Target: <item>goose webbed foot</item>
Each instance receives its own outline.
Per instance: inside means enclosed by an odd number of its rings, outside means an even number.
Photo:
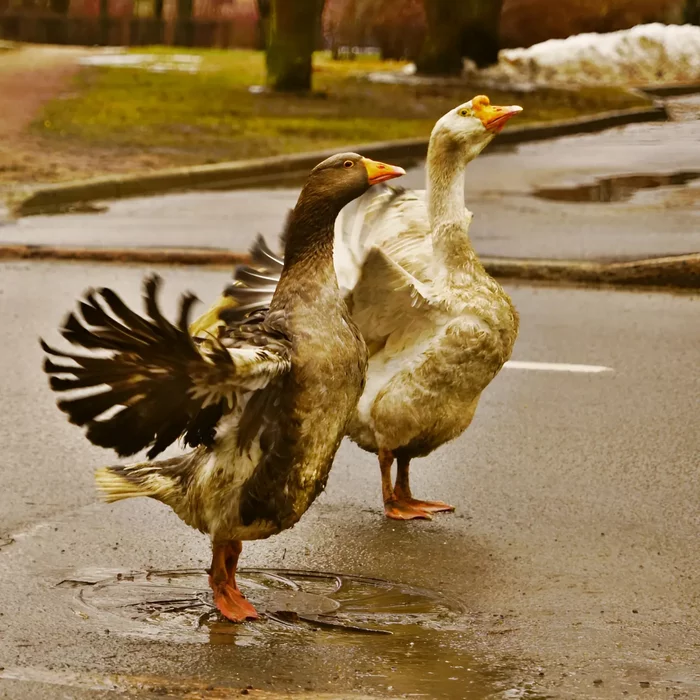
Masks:
[[[429,513],[450,512],[455,512],[455,506],[449,504],[441,501],[429,501],[412,498],[410,495],[406,496],[400,488],[395,488],[395,493],[399,502],[406,505],[408,507]]]
[[[384,506],[384,510],[386,517],[396,520],[408,520],[419,519],[432,520],[432,516],[427,510],[417,507],[406,501],[396,498],[391,500],[385,501]]]
[[[248,619],[257,619],[259,616],[253,605],[247,601],[237,586],[235,577],[238,560],[242,549],[242,543],[236,540],[222,543],[214,543],[213,550],[212,564],[209,577],[209,584],[213,592],[215,606],[224,617],[233,622],[242,622]]]
[[[397,483],[396,488],[392,485],[391,476],[391,468],[394,461],[394,455],[391,450],[380,449],[379,454],[379,460],[382,484],[382,492],[384,504],[384,510],[386,517],[396,520],[413,520],[417,519],[432,520],[431,512],[422,506],[423,502],[415,500],[411,498],[410,490],[407,486],[407,470],[408,460],[400,458],[398,462]],[[448,508],[447,504],[440,504]],[[401,471],[404,464],[405,470]]]
[[[419,519],[432,520],[432,513],[445,512],[453,512],[455,507],[445,502],[420,500],[413,498],[410,487],[409,474],[410,459],[401,455],[397,460],[397,473],[395,486],[391,481],[391,469],[394,459],[394,454],[388,450],[380,450],[379,455],[385,515],[389,518],[399,520],[408,520]]]
[[[253,620],[259,617],[257,612],[252,604],[246,600],[242,593],[228,584],[217,585],[211,584],[214,595],[214,603],[219,612],[229,621],[239,623],[249,619]]]

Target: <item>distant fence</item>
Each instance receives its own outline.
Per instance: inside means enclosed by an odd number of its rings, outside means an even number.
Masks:
[[[259,48],[260,42],[257,27],[247,22],[237,22],[233,20],[213,20],[200,18],[189,20],[161,20],[153,18],[123,17],[100,18],[96,17],[64,17],[53,14],[22,16],[8,13],[0,15],[0,38],[13,41],[67,45],[142,46],[159,44],[208,48]]]

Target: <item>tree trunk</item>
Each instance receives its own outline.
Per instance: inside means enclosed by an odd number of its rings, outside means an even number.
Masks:
[[[193,0],[177,0],[177,18],[176,22],[174,42],[176,46],[183,46],[190,47],[194,45],[193,3]]]
[[[109,0],[99,0],[99,22],[100,44],[106,47],[109,43],[109,25],[110,13]]]
[[[503,0],[472,0],[466,3],[467,15],[462,36],[462,55],[471,59],[480,67],[484,67],[496,63],[498,59],[498,53],[500,46],[500,38],[499,34],[501,13]]]
[[[689,24],[700,25],[700,0],[686,0],[684,15],[684,21]]]
[[[271,9],[271,0],[257,0],[258,14],[258,47],[262,50],[266,50],[268,45],[269,28]]]
[[[471,58],[480,67],[487,66],[497,61],[499,46],[499,29],[502,0],[424,0],[428,32],[422,55],[418,62],[418,70],[422,73],[434,74],[457,75],[462,72],[462,57]]]
[[[51,11],[57,14],[65,16],[67,15],[69,10],[70,4],[70,0],[50,0],[49,4]]]
[[[312,56],[320,34],[320,22],[325,0],[272,0],[266,61],[268,85],[276,91],[288,91],[301,92],[310,90],[312,79]]]
[[[153,15],[155,19],[162,20],[163,18],[164,0],[154,0],[153,7]]]

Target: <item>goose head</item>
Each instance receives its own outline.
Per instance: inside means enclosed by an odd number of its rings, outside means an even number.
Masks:
[[[302,189],[295,207],[288,219],[285,231],[282,236],[285,249],[285,270],[300,258],[309,255],[315,250],[326,250],[328,243],[333,244],[334,223],[341,210],[354,199],[365,193],[372,185],[405,175],[403,168],[372,160],[352,152],[334,154],[312,169]]]
[[[522,107],[516,105],[506,106],[492,105],[486,95],[479,95],[451,110],[437,121],[431,136],[431,145],[438,148],[441,156],[459,161],[459,165],[465,165],[479,154],[504,127],[509,120],[522,111]]]
[[[405,169],[372,160],[355,153],[349,152],[337,154],[323,161],[312,170],[302,191],[302,198],[323,198],[334,205],[338,213],[342,207],[368,190],[372,185],[405,175]]]

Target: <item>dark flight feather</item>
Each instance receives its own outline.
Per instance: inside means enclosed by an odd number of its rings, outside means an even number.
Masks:
[[[240,327],[226,326],[217,338],[200,339],[197,346],[189,334],[190,311],[197,298],[190,294],[183,296],[176,325],[164,318],[157,299],[161,278],[152,275],[144,282],[144,304],[148,318],[136,314],[110,289],[89,292],[79,306],[83,321],[74,313],[69,314],[61,330],[62,336],[72,344],[88,350],[109,350],[104,356],[84,355],[58,350],[41,341],[44,352],[64,362],[46,357],[43,365],[54,391],[68,395],[58,401],[59,408],[67,414],[71,422],[85,427],[88,439],[96,445],[113,449],[123,457],[149,448],[148,457],[153,458],[182,436],[188,446],[213,445],[219,419],[234,407],[238,381],[242,382],[240,389],[245,390],[245,375],[239,380],[234,359],[229,351],[252,346],[261,348],[260,362],[270,361],[264,350],[279,354],[281,367],[291,345],[284,333],[264,326],[264,319]],[[69,392],[90,389],[94,391],[71,397]],[[252,429],[257,421],[248,419]]]

